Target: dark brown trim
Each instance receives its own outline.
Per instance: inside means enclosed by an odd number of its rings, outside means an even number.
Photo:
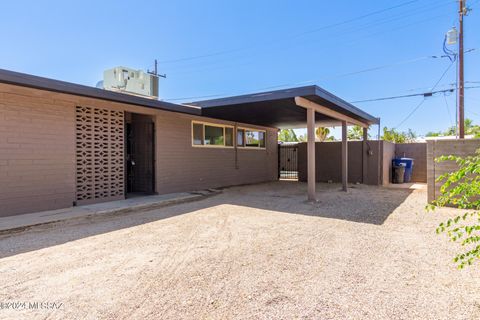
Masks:
[[[88,86],[81,85],[63,81],[55,80],[37,76],[0,69],[0,83],[10,84],[37,89],[86,97],[94,98],[123,103],[150,108],[196,115],[201,115],[201,110],[198,108],[175,104],[162,101],[145,98],[132,95],[115,92]]]

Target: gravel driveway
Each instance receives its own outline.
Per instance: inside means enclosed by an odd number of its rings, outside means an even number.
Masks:
[[[458,272],[451,260],[457,247],[434,233],[435,226],[448,215],[447,211],[425,214],[425,190],[410,191],[356,185],[347,193],[339,192],[340,185],[318,185],[319,203],[305,203],[306,185],[293,182],[272,183],[226,189],[222,194],[196,202],[182,204],[147,212],[139,212],[110,217],[100,217],[45,226],[0,238],[0,319],[7,319],[231,319],[480,319],[480,267],[476,266]],[[7,310],[5,303],[16,303],[20,309],[25,301],[24,310]],[[44,302],[35,307],[34,302]]]

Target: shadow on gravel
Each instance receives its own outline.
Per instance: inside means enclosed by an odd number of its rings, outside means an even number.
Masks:
[[[325,218],[346,220],[351,222],[381,225],[396,208],[405,201],[412,191],[403,189],[396,189],[359,185],[353,185],[347,193],[340,191],[340,184],[317,184],[318,202],[306,202],[306,184],[298,182],[287,182],[281,181],[276,182],[228,188],[221,194],[194,202],[185,203],[162,208],[151,211],[143,211],[97,216],[32,227],[18,232],[14,232],[0,236],[0,258],[7,257],[27,252],[57,245],[126,228],[130,228],[147,223],[177,216],[221,205],[229,205],[242,206],[247,210],[253,208],[292,214],[298,214]]]

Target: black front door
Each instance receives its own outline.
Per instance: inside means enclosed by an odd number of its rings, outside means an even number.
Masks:
[[[152,194],[155,192],[154,181],[154,122],[150,116],[132,113],[131,118],[127,126],[127,193],[135,193]]]

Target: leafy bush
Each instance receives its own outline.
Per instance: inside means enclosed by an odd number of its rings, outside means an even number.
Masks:
[[[278,140],[282,142],[297,142],[299,141],[294,130],[292,129],[283,129],[279,131]]]
[[[357,125],[354,126],[348,129],[347,136],[349,140],[363,140],[363,128]],[[369,134],[368,136],[370,136]]]
[[[451,161],[455,161],[458,166],[458,170],[438,177],[437,181],[444,182],[440,190],[441,194],[438,199],[432,202],[427,208],[433,210],[438,207],[454,207],[468,210],[465,214],[457,216],[441,223],[436,230],[437,234],[446,233],[451,240],[458,243],[464,248],[463,251],[457,254],[454,259],[460,269],[472,264],[476,261],[480,259],[480,148],[474,156],[465,157],[451,156],[443,156],[435,159],[436,162]]]
[[[410,129],[409,128],[407,132],[400,132],[393,128],[389,129],[388,127],[384,127],[383,129],[383,133],[382,140],[397,143],[410,143],[415,142],[417,136],[416,136],[415,132],[414,132]]]

